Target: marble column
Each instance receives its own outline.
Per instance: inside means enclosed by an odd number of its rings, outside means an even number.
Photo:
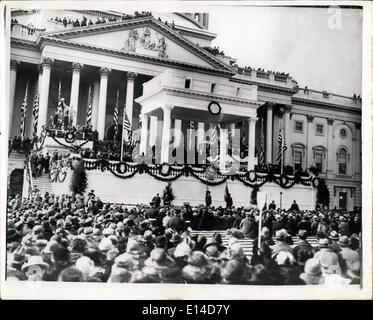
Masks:
[[[50,82],[51,71],[53,63],[52,59],[43,57],[41,63],[43,76],[42,77],[39,93],[40,97],[39,98],[39,110],[37,130],[37,135],[40,136],[43,126],[47,124],[48,118],[47,120],[48,114],[48,102]]]
[[[170,138],[171,118],[171,112],[174,106],[170,105],[166,105],[162,107],[163,111],[163,119],[162,140],[161,159],[161,163],[168,163],[169,157]]]
[[[314,135],[313,126],[313,122],[314,116],[312,115],[307,115],[307,152],[306,156],[307,158],[306,165],[307,166],[302,169],[307,169],[311,167],[314,161],[313,154],[312,136]]]
[[[248,148],[248,165],[247,170],[254,170],[255,162],[255,132],[256,118],[250,118],[248,119],[249,129],[249,135],[248,139],[249,143]]]
[[[141,124],[141,129],[140,148],[140,154],[142,154],[146,155],[147,144],[148,134],[148,118],[149,118],[147,114],[140,114]]]
[[[33,100],[33,104],[34,104],[36,96],[40,94],[39,92],[39,88],[41,84],[42,80],[42,68],[39,64],[38,66],[38,77],[36,81],[35,82],[35,87]],[[33,113],[33,111],[31,111],[31,118],[30,125],[28,129],[28,135],[29,137],[33,137],[34,129],[34,125],[35,121]],[[31,110],[33,110],[33,106],[32,104]]]
[[[9,138],[11,138],[12,137],[11,133],[13,116],[14,104],[15,93],[16,85],[17,71],[18,65],[20,62],[14,59],[10,60],[10,86],[9,107],[9,113],[8,126]]]
[[[128,72],[127,75],[127,79],[126,98],[126,111],[128,119],[132,128],[133,120],[133,112],[134,92],[134,86],[136,74],[132,72]]]
[[[78,109],[79,95],[80,79],[80,75],[81,71],[84,66],[83,64],[77,63],[72,63],[72,78],[71,87],[70,102],[70,106],[72,110],[73,113],[72,118],[72,125],[75,126],[77,125]]]
[[[103,140],[105,136],[106,105],[107,95],[107,90],[108,80],[109,74],[111,70],[108,68],[100,68],[100,82],[99,101],[98,105],[97,124],[97,128],[99,140]]]
[[[326,171],[329,176],[333,174],[333,169],[334,153],[335,149],[333,146],[333,127],[334,119],[330,118],[327,119],[328,127],[328,131],[327,150],[327,166]]]
[[[273,136],[273,131],[272,133],[273,127],[273,103],[267,103],[267,114],[266,133],[266,163],[272,163],[272,154]]]
[[[198,122],[197,129],[198,127],[197,138],[197,146],[200,147],[199,145],[205,141],[205,123],[203,122]]]
[[[355,162],[355,174],[360,175],[361,173],[361,167],[362,163],[361,154],[361,124],[359,123],[355,123],[356,133],[356,141],[355,156],[355,160],[352,162]]]
[[[100,85],[100,81],[97,79],[96,79],[93,84],[92,106],[92,111],[91,122],[93,130],[97,130],[98,116],[99,97]]]
[[[150,116],[150,127],[149,132],[150,130],[149,142],[149,146],[152,147],[156,144],[158,128],[158,117],[156,116]]]
[[[284,164],[285,166],[289,166],[290,164],[290,156],[289,156],[291,148],[290,149],[291,144],[290,137],[291,124],[290,120],[291,108],[293,108],[289,105],[287,105],[286,107],[285,105],[284,116],[284,134],[287,148],[285,152],[284,153]]]

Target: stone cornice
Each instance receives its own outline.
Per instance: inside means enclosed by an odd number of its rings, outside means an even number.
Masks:
[[[124,57],[135,60],[141,60],[159,64],[162,65],[170,65],[184,68],[189,70],[191,69],[204,71],[206,73],[230,75],[229,71],[224,71],[220,69],[215,69],[197,65],[190,64],[174,60],[163,58],[144,55],[139,54],[135,53],[103,48],[95,47],[91,45],[82,44],[56,38],[43,36],[41,38],[43,41],[43,43],[51,43],[65,47],[72,47],[90,51],[94,51],[112,55],[117,56]],[[40,42],[41,47],[42,46],[42,42]]]
[[[288,96],[293,96],[298,90],[294,88],[291,88],[281,87],[269,84],[264,84],[260,82],[256,82],[254,81],[231,78],[230,81],[232,82],[245,84],[256,85],[258,86],[258,91],[272,92],[277,93],[284,94]]]
[[[296,97],[292,97],[292,101],[293,105],[294,103],[302,105],[309,106],[321,107],[325,109],[336,111],[340,111],[355,114],[361,115],[361,110],[357,109],[353,109],[349,107],[335,104],[322,102],[315,100],[310,100],[300,99]]]
[[[212,94],[200,92],[188,89],[182,89],[170,87],[164,86],[166,87],[161,87],[159,91],[164,90],[171,92],[175,92],[180,93],[187,95],[197,96],[201,97],[205,97],[214,100],[220,100],[232,102],[237,103],[256,105],[258,106],[262,103],[259,102],[246,99],[229,97],[221,95],[216,94]]]
[[[231,67],[221,61],[205,50],[204,50],[189,40],[181,36],[174,30],[171,27],[167,26],[150,16],[145,17],[140,17],[122,21],[83,27],[78,27],[64,31],[57,31],[45,33],[40,37],[39,42],[47,38],[63,38],[68,39],[77,36],[111,30],[118,29],[125,27],[150,26],[154,27],[164,34],[178,42],[181,45],[188,50],[193,52],[206,61],[207,61],[223,72],[233,75],[235,72]]]
[[[39,51],[39,48],[36,42],[24,40],[19,39],[11,38],[11,46],[16,47],[22,47],[22,48],[26,47],[32,50]]]

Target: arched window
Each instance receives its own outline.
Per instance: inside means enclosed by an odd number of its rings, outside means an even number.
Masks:
[[[341,174],[346,174],[347,172],[347,152],[345,148],[341,148],[337,154],[338,169],[338,173]]]

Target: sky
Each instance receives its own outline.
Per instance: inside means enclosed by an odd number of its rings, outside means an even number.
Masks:
[[[328,8],[295,8],[273,7],[228,7],[215,10],[209,14],[209,30],[217,34],[217,38],[212,42],[212,46],[218,46],[226,55],[236,58],[238,66],[247,66],[288,73],[297,81],[300,87],[307,86],[311,89],[330,92],[351,97],[354,93],[361,94],[362,28],[362,10],[354,9],[343,9],[339,12],[328,12]]]

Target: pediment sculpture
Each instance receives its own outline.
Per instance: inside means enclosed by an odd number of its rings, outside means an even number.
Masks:
[[[127,52],[133,52],[141,54],[156,56],[163,58],[167,58],[168,56],[166,52],[167,45],[166,40],[164,36],[156,32],[152,33],[151,29],[147,27],[141,30],[133,29],[130,30],[127,38],[122,49]]]

